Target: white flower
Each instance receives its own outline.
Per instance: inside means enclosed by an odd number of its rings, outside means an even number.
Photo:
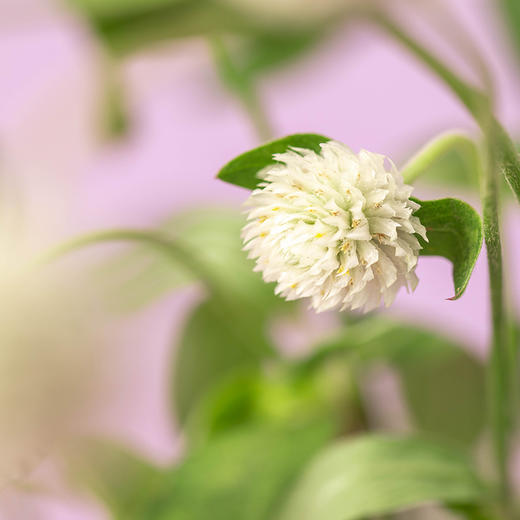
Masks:
[[[425,228],[413,214],[420,206],[409,199],[413,188],[403,183],[401,175],[390,161],[386,168],[384,156],[364,151],[357,155],[339,142],[329,141],[321,145],[321,153],[299,148],[272,156],[279,162],[262,170],[258,175],[264,180],[248,199],[248,223],[241,234],[250,257],[257,260],[255,270],[261,271],[266,282],[277,282],[276,292],[287,299],[310,298],[312,307],[318,312],[338,307],[369,311],[379,306],[382,298],[387,306],[392,303],[400,287],[415,289],[418,280],[415,274],[418,254],[421,247],[415,233],[426,239]]]

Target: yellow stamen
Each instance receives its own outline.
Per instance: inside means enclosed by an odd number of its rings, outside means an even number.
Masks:
[[[315,238],[320,238],[324,235],[321,233],[317,233],[315,236]]]

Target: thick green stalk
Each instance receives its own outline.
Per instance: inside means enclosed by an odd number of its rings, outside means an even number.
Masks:
[[[483,223],[488,262],[492,323],[492,340],[489,367],[489,419],[493,435],[495,458],[500,487],[501,504],[505,518],[513,518],[508,469],[511,431],[514,423],[512,406],[513,398],[511,394],[512,385],[512,374],[510,362],[512,350],[509,345],[503,284],[502,251],[500,231],[498,191],[498,172],[503,171],[516,196],[520,199],[520,170],[518,157],[507,134],[493,116],[489,97],[483,92],[468,84],[438,58],[409,35],[392,19],[380,11],[370,9],[359,12],[363,17],[375,23],[409,50],[444,82],[459,99],[473,116],[483,131],[487,158],[487,163],[483,173],[482,186]]]
[[[494,144],[492,138],[488,138],[488,155],[482,181],[482,202],[484,237],[487,254],[491,303],[492,335],[491,355],[488,367],[489,414],[493,435],[494,449],[497,462],[497,468],[502,502],[509,508],[510,498],[510,489],[508,471],[509,448],[511,429],[513,421],[511,416],[510,369],[510,353],[507,336],[505,303],[503,283],[503,273],[502,250],[500,231],[498,191],[498,170]]]

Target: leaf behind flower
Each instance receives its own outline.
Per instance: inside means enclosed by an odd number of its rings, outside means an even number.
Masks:
[[[265,167],[278,163],[273,157],[274,154],[287,152],[292,147],[309,149],[319,153],[321,149],[319,145],[330,140],[330,138],[316,134],[294,134],[283,138],[272,141],[242,154],[232,160],[223,167],[218,174],[218,178],[232,184],[254,190],[261,181],[257,174]]]

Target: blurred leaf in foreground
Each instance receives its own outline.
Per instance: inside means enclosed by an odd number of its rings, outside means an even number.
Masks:
[[[166,476],[166,471],[155,466],[128,450],[112,442],[90,439],[75,443],[70,447],[67,460],[68,471],[73,481],[81,486],[90,489],[109,509],[115,520],[123,520],[138,519],[140,514],[148,507],[150,499],[156,494],[161,487]]]
[[[479,481],[469,460],[465,455],[452,447],[418,438],[396,438],[385,436],[368,436],[342,442],[328,448],[313,460],[296,486],[280,519],[289,520],[360,520],[375,516],[397,512],[431,503],[454,504],[478,503],[484,499],[484,487]]]
[[[504,16],[504,20],[508,27],[509,27],[513,43],[515,44],[518,56],[520,57],[520,2],[517,0],[499,0],[499,3],[503,11]]]
[[[257,314],[239,306],[229,308],[221,301],[213,299],[202,303],[193,311],[184,328],[175,358],[172,381],[172,394],[176,415],[181,424],[184,423],[189,413],[206,393],[223,378],[244,367],[258,367],[265,358],[273,357],[275,353],[266,336],[266,324]]]
[[[274,517],[282,500],[296,479],[302,468],[321,447],[331,438],[331,428],[323,421],[321,424],[293,426],[284,428],[263,427],[236,430],[188,454],[178,466],[162,470],[157,469],[125,451],[113,446],[100,444],[93,450],[79,451],[72,460],[72,466],[75,474],[110,506],[116,520],[225,520],[233,519],[250,520],[263,520]]]
[[[336,432],[344,434],[364,428],[364,419],[357,388],[348,364],[339,360],[332,360],[307,373],[299,372],[292,364],[280,363],[254,370],[242,370],[225,379],[202,399],[187,423],[187,435],[190,441],[196,444],[206,442],[236,427],[254,424],[260,425],[311,422],[331,422]]]
[[[396,323],[378,318],[374,318],[356,325],[348,326],[334,337],[322,344],[309,359],[302,364],[302,369],[330,357],[345,356],[361,369],[375,363],[386,363],[395,369],[401,380],[403,392],[416,426],[420,431],[438,435],[467,444],[475,442],[484,427],[485,421],[485,372],[483,363],[455,342],[437,333],[415,326]]]
[[[181,465],[172,472],[164,488],[164,493],[149,504],[150,508],[140,520],[150,519],[157,520],[205,520],[209,518],[227,520],[234,518],[245,520],[262,520],[275,517],[280,502],[306,463],[330,438],[330,427],[325,423],[315,425],[308,425],[286,429],[260,428],[236,430],[191,453]]]

